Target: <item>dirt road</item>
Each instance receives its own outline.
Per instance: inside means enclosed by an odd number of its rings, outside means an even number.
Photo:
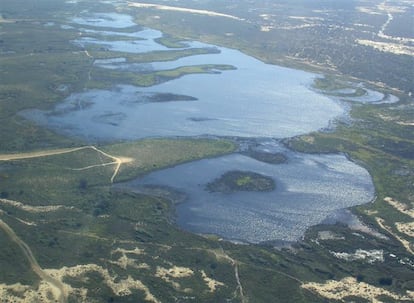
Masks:
[[[122,164],[133,161],[134,159],[123,157],[117,157],[109,154],[101,150],[94,146],[82,146],[84,147],[70,148],[48,150],[32,152],[11,154],[0,154],[0,161],[7,161],[28,159],[35,158],[57,155],[69,153],[87,149],[91,149],[113,160],[112,162],[104,163],[96,165],[88,166],[84,168],[74,170],[78,170],[88,169],[100,166],[115,165],[114,172],[110,179],[111,183],[113,183],[117,175]]]
[[[23,241],[19,238],[10,226],[0,219],[0,227],[11,239],[13,241],[20,247],[23,253],[29,262],[33,271],[43,280],[51,286],[52,292],[59,303],[67,303],[67,295],[65,287],[61,281],[57,280],[49,275],[45,272],[43,270],[39,265],[29,246]]]

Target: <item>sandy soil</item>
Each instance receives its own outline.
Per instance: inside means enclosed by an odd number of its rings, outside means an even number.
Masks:
[[[32,302],[47,303],[56,302],[55,299],[56,298],[51,289],[49,284],[43,281],[41,281],[37,289],[32,288],[32,287],[27,285],[23,285],[19,283],[10,285],[0,284],[0,302],[26,303],[34,303]]]
[[[131,250],[124,249],[120,248],[114,249],[116,250],[111,251],[111,255],[117,253],[121,253],[121,255],[118,259],[117,261],[108,261],[112,264],[113,264],[117,265],[123,269],[127,269],[128,266],[131,267],[138,269],[148,269],[150,268],[148,264],[143,263],[139,264],[136,260],[127,256],[127,254],[138,255],[143,255],[145,254],[144,250],[136,247],[135,249]]]
[[[210,290],[211,293],[215,292],[218,287],[223,286],[224,286],[224,283],[218,281],[208,277],[203,269],[202,271],[201,269],[201,274],[204,281],[207,285]]]
[[[102,163],[103,164],[92,165],[81,168],[76,168],[72,170],[84,170],[99,167],[111,165],[115,165],[114,172],[110,179],[111,183],[113,183],[117,175],[122,164],[131,162],[136,160],[135,159],[126,157],[119,157],[111,155],[99,149],[94,146],[84,146],[82,147],[74,148],[70,148],[50,150],[31,152],[27,153],[7,154],[0,154],[0,161],[7,161],[27,159],[43,157],[63,154],[70,153],[86,149],[91,149],[113,160],[112,162]]]
[[[0,13],[0,24],[3,23],[14,23],[18,20],[14,19],[4,19],[2,15]]]
[[[368,250],[358,249],[354,252],[356,253],[336,252],[330,251],[330,253],[336,257],[336,258],[341,259],[348,261],[350,261],[361,260],[366,262],[372,264],[376,262],[384,262],[384,254],[383,250]]]
[[[13,241],[17,243],[28,260],[32,269],[41,279],[41,281],[37,289],[30,286],[18,284],[8,285],[4,284],[0,284],[0,296],[1,302],[20,302],[24,303],[41,302],[55,302],[66,303],[69,294],[74,294],[78,298],[78,302],[91,302],[87,297],[87,289],[83,288],[73,288],[69,285],[62,282],[65,277],[72,277],[81,280],[86,273],[93,272],[99,273],[102,277],[105,284],[118,296],[124,296],[132,294],[133,289],[143,291],[147,302],[160,303],[151,293],[148,288],[139,280],[134,280],[130,275],[127,279],[118,280],[110,275],[107,269],[105,269],[95,264],[81,265],[70,267],[64,267],[60,269],[42,269],[39,265],[30,249],[14,232],[5,222],[0,219],[0,227]],[[138,255],[144,252],[138,248],[131,250],[119,249],[114,252],[121,252],[126,258],[126,254],[133,254]],[[179,268],[176,268],[171,271],[171,275],[185,275],[185,271]]]
[[[356,42],[359,44],[372,47],[383,52],[393,53],[394,54],[401,55],[401,54],[405,55],[414,56],[414,47],[403,45],[397,43],[387,42],[381,42],[369,40],[360,39],[356,39]]]
[[[317,283],[312,282],[303,284],[302,287],[311,291],[313,291],[324,297],[328,299],[335,300],[344,301],[345,297],[354,296],[358,297],[371,301],[369,302],[377,303],[381,302],[377,297],[384,295],[396,300],[411,302],[413,302],[414,298],[414,292],[408,292],[404,295],[400,295],[396,294],[384,289],[377,287],[371,285],[363,282],[358,282],[355,278],[351,277],[347,277],[339,281],[331,280],[327,281],[323,284]]]
[[[190,277],[194,275],[194,271],[189,268],[183,267],[174,266],[169,269],[168,269],[161,267],[157,267],[157,268],[155,276],[158,277],[168,283],[172,285],[175,289],[180,290],[186,292],[190,292],[193,290],[189,289],[182,289],[180,284],[178,282],[173,280],[174,277],[174,279],[185,278]]]
[[[403,121],[397,120],[401,118],[399,117],[395,117],[387,116],[382,114],[378,114],[379,117],[385,121],[392,121],[400,125],[405,126],[414,126],[414,121]]]
[[[312,136],[302,136],[301,138],[300,136],[301,140],[305,141],[305,142],[310,144],[314,144],[315,140],[316,139]]]
[[[390,197],[387,197],[383,199],[386,202],[402,213],[409,216],[414,219],[414,210],[413,208],[409,208],[409,206],[394,199]]]
[[[28,212],[35,213],[42,213],[56,211],[62,209],[72,210],[75,207],[67,207],[62,205],[42,206],[33,206],[27,205],[17,201],[5,199],[0,199],[0,204],[4,204],[12,206]]]
[[[400,121],[396,123],[403,126],[414,126],[414,122],[406,122]]]
[[[414,238],[414,222],[405,223],[399,222],[395,223],[395,224],[399,232],[400,232],[407,235],[407,236],[412,237]]]
[[[49,300],[53,298],[53,301],[63,303],[67,302],[67,293],[66,289],[61,281],[56,279],[40,267],[29,246],[18,237],[15,233],[12,228],[9,227],[7,223],[0,219],[0,228],[18,245],[29,262],[33,271],[41,278],[41,282],[37,291],[37,295],[42,299],[41,302],[48,302],[46,301],[42,301],[47,299]],[[1,291],[11,291],[13,293],[12,289],[5,289]],[[29,293],[33,290],[30,288]]]
[[[17,160],[34,158],[43,157],[62,154],[69,153],[85,149],[91,148],[90,146],[87,146],[83,147],[73,148],[69,148],[50,150],[40,151],[24,153],[12,154],[0,154],[0,161],[6,161]]]
[[[406,240],[394,233],[392,229],[389,226],[385,225],[385,220],[381,218],[377,217],[375,219],[378,224],[381,228],[385,230],[400,242],[404,247],[410,254],[414,255],[414,251],[411,247],[411,242]]]
[[[346,238],[344,237],[339,235],[331,231],[319,231],[318,234],[318,238],[316,239],[324,241],[327,240],[343,240]]]
[[[377,217],[376,220],[379,225],[384,229],[394,236],[398,240],[399,240],[409,253],[414,255],[413,242],[405,239],[401,237],[395,233],[393,231],[390,227],[386,226],[383,219]],[[387,197],[383,199],[386,202],[397,210],[403,214],[408,216],[414,219],[414,209],[405,204],[398,201],[390,197]],[[399,232],[414,239],[414,222],[407,222],[409,223],[401,222],[394,222],[395,226]]]
[[[170,6],[161,5],[145,3],[132,2],[128,2],[128,6],[140,8],[151,8],[161,10],[174,11],[190,13],[197,14],[212,16],[229,18],[232,19],[243,21],[245,19],[243,19],[232,15],[220,13],[212,11],[204,10],[192,9],[180,7]]]
[[[147,302],[160,303],[150,291],[147,286],[143,284],[140,280],[135,280],[130,276],[126,279],[119,280],[118,279],[116,283],[116,277],[112,277],[107,270],[95,264],[89,264],[85,265],[80,265],[72,267],[64,267],[60,269],[48,269],[47,272],[53,277],[62,281],[66,277],[71,277],[81,279],[86,273],[93,272],[99,273],[102,276],[103,280],[102,282],[106,284],[112,290],[115,295],[120,296],[126,296],[132,294],[132,290],[134,289],[143,291],[145,295],[145,299]],[[83,293],[81,289],[72,289],[69,285],[65,284],[68,292]],[[89,302],[86,296],[82,298],[82,302]]]
[[[174,278],[182,278],[189,277],[194,275],[194,271],[189,268],[183,267],[173,266],[172,268],[168,269],[166,269],[162,267],[157,267],[157,272],[156,276],[162,277],[164,276],[168,276]]]

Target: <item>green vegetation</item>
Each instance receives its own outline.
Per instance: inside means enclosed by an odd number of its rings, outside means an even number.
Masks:
[[[126,83],[143,86],[149,86],[193,73],[212,73],[222,70],[234,69],[230,65],[205,65],[190,67],[182,67],[171,70],[151,72],[142,74],[132,73],[122,73],[101,68],[93,64],[95,59],[125,58],[128,63],[143,63],[157,61],[168,61],[191,55],[200,54],[217,53],[216,49],[206,48],[151,52],[143,54],[135,54],[120,52],[104,51],[92,46],[88,48],[89,54],[70,42],[80,37],[75,29],[61,30],[62,19],[57,18],[47,19],[47,22],[53,21],[55,25],[47,28],[47,35],[45,35],[45,22],[29,19],[19,20],[18,18],[26,18],[11,13],[3,14],[3,18],[11,18],[11,22],[0,22],[2,33],[0,44],[0,123],[1,151],[20,151],[65,146],[82,145],[78,140],[63,137],[19,117],[17,113],[26,109],[38,108],[43,110],[52,108],[58,102],[72,93],[91,88],[106,88],[111,87],[116,83]],[[33,9],[39,9],[44,4],[43,0],[41,5],[34,1]],[[5,9],[10,5],[15,9],[16,3],[5,3]],[[36,11],[37,14],[48,13]],[[23,3],[25,7],[30,4]]]
[[[193,74],[216,73],[221,70],[231,70],[235,68],[230,65],[195,65],[193,66],[184,66],[169,70],[156,71],[152,72],[144,72],[140,73],[111,70],[106,70],[103,73],[101,69],[92,72],[93,82],[100,83],[96,85],[90,84],[89,87],[92,88],[96,86],[101,89],[103,82],[107,88],[109,86],[115,81],[118,83],[131,84],[131,85],[147,87],[164,82],[179,78],[183,76]]]
[[[286,163],[287,161],[287,157],[282,153],[274,153],[266,152],[250,149],[245,153],[246,155],[255,159],[266,163],[275,164],[279,164]]]
[[[210,183],[206,186],[209,191],[215,192],[230,193],[240,191],[270,191],[274,190],[276,186],[274,180],[267,176],[252,172],[238,171],[231,171],[225,173],[219,178]]]
[[[164,36],[160,38],[158,38],[155,40],[156,42],[165,46],[169,48],[184,48],[188,45],[181,39],[178,39],[174,37],[168,36]]]
[[[230,3],[225,1],[196,3],[182,0],[174,5],[216,11],[219,6],[221,12],[244,18],[249,22],[222,18],[214,18],[174,11],[157,10],[158,19],[153,18],[154,10],[150,9],[128,8],[124,10],[128,13],[134,15],[137,23],[160,30],[168,35],[186,40],[197,40],[240,50],[265,62],[306,70],[335,74],[340,74],[377,83],[384,83],[390,87],[397,88],[407,93],[414,90],[412,78],[412,55],[389,52],[356,43],[356,39],[365,39],[383,42],[379,37],[374,38],[386,20],[381,10],[377,10],[378,15],[364,14],[358,10],[361,1],[345,1],[328,3],[324,1],[313,3],[306,0],[286,1],[279,1],[276,9],[271,1],[263,3],[258,1]],[[399,22],[394,20],[393,24],[412,34],[410,22]],[[408,17],[410,9],[406,10],[404,19]],[[269,31],[263,30],[263,26],[270,26]],[[329,9],[329,17],[326,16],[326,9]],[[260,9],[250,9],[253,7],[260,7]],[[373,1],[372,8],[377,5]],[[398,14],[399,19],[404,15]],[[330,30],[335,27],[334,33]],[[295,18],[299,16],[304,19]]]
[[[321,91],[325,94],[334,96],[339,97],[358,97],[362,96],[366,94],[366,90],[358,86],[354,83],[349,82],[338,79],[332,76],[328,76],[324,78],[316,78],[313,85],[313,87]],[[349,92],[341,92],[341,90],[349,90]]]
[[[119,294],[111,285],[127,280],[140,281],[151,295],[161,302],[190,301],[193,296],[197,302],[327,302],[324,298],[299,286],[308,281],[322,282],[349,277],[400,294],[414,290],[412,254],[403,246],[401,240],[406,240],[412,248],[413,237],[399,230],[395,223],[410,223],[413,219],[383,200],[390,196],[412,209],[414,202],[414,143],[412,99],[400,93],[400,103],[378,105],[354,104],[351,113],[352,123],[338,123],[335,131],[315,133],[291,139],[285,143],[297,151],[318,153],[341,152],[368,169],[374,181],[377,197],[373,203],[352,209],[366,225],[377,233],[351,229],[341,224],[316,226],[307,231],[304,240],[277,251],[272,242],[259,245],[238,245],[220,240],[215,236],[203,237],[180,230],[173,223],[174,207],[165,199],[132,193],[111,184],[111,176],[115,183],[132,179],[152,171],[186,162],[233,152],[238,147],[230,141],[218,139],[149,139],[88,148],[49,156],[0,162],[0,217],[28,246],[42,268],[60,270],[66,267],[94,265],[93,269],[80,271],[78,275],[65,275],[61,280],[79,291],[69,294],[68,302],[80,302],[81,287],[87,289],[86,302],[144,302],[148,297],[144,290],[130,287],[131,293]],[[94,59],[123,58],[129,63],[175,60],[180,57],[218,52],[214,49],[179,50],[141,54],[106,51],[90,46],[87,53],[70,42],[79,37],[77,29],[60,30],[61,21],[86,9],[99,12],[113,11],[113,6],[94,1],[82,1],[74,5],[54,0],[3,0],[0,22],[0,154],[47,150],[71,146],[84,146],[84,142],[60,136],[25,120],[18,115],[20,111],[31,108],[49,109],[72,93],[95,87],[105,88],[116,83],[130,83],[144,86],[194,73],[208,73],[234,68],[230,66],[201,65],[145,74],[120,73],[103,69],[93,64]],[[350,46],[346,41],[355,41],[345,34],[339,41],[326,40],[326,35],[299,30],[291,31],[260,32],[254,24],[230,20],[212,19],[206,16],[185,15],[186,19],[176,17],[182,13],[160,12],[162,23],[152,18],[151,12],[122,8],[136,13],[140,23],[160,28],[173,35],[158,41],[168,47],[181,48],[181,37],[194,38],[238,48],[270,62],[310,68],[305,61],[315,59],[320,63],[333,62],[339,71],[409,90],[411,84],[400,79],[412,76],[408,56],[393,56],[360,46]],[[37,292],[40,279],[34,272],[20,247],[0,229],[0,285],[19,283],[30,286]],[[272,190],[276,184],[268,177],[248,172],[229,172],[208,185],[215,190],[229,192],[236,190]],[[384,262],[349,261],[335,257],[332,252],[354,253],[356,249],[383,250]],[[315,87],[327,93],[348,87],[346,78],[325,77],[316,80]],[[258,160],[271,163],[282,163],[287,160],[283,155],[248,151],[248,155]],[[191,270],[181,277],[160,274],[175,267]],[[215,291],[211,291],[202,274],[219,282]],[[249,14],[249,10],[239,9],[248,2],[232,3],[237,7],[233,13]],[[346,9],[344,22],[356,22]],[[380,226],[378,218],[383,219],[388,232]],[[319,235],[324,232],[335,236],[324,238]],[[358,297],[349,297],[353,302],[364,301]],[[291,5],[295,8],[301,1],[290,1]],[[280,55],[297,55],[295,60]],[[106,282],[105,272],[114,281]],[[53,26],[44,27],[46,22],[54,22]],[[121,166],[115,175],[118,160]],[[298,39],[289,38],[294,32]],[[385,62],[386,66],[371,63]],[[22,299],[23,294],[15,292]]]
[[[149,96],[148,99],[151,102],[161,102],[180,101],[197,101],[198,99],[194,97],[183,95],[178,95],[170,93],[158,93]]]
[[[127,163],[120,168],[120,173],[116,181],[127,180],[154,170],[163,168],[199,159],[230,153],[234,151],[236,147],[232,142],[224,140],[198,139],[146,139],[136,142],[130,142],[112,145],[103,147],[103,150],[114,155],[120,155],[134,159],[134,161]]]
[[[77,151],[45,157],[8,161],[9,168],[2,173],[2,181],[0,185],[0,192],[7,193],[8,199],[30,203],[34,205],[52,205],[57,203],[66,205],[72,203],[76,200],[81,201],[87,192],[97,186],[109,185],[116,168],[116,164],[113,159],[93,149],[84,149]],[[189,161],[225,154],[234,151],[235,145],[229,141],[206,139],[149,139],[141,141],[117,144],[100,148],[110,155],[127,159],[121,166],[115,180],[120,181],[128,180],[148,172]]]
[[[321,90],[325,92],[328,92],[336,90],[349,88],[349,83],[345,83],[344,81],[340,81],[332,76],[325,76],[327,77],[320,78],[316,78],[313,85],[315,88]]]
[[[209,54],[213,54],[218,52],[218,50],[214,48],[197,48],[178,50],[158,51],[154,51],[146,53],[137,53],[139,54],[123,52],[115,51],[102,51],[97,47],[92,45],[88,47],[88,52],[92,55],[94,59],[104,59],[121,58],[125,58],[127,63],[147,63],[154,62],[173,61],[184,57],[196,55]]]

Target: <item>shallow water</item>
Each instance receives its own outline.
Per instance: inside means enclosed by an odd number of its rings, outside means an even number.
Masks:
[[[129,183],[127,187],[148,192],[143,186],[149,186],[153,190],[155,185],[185,194],[187,199],[177,206],[177,224],[187,230],[197,233],[221,235],[224,239],[254,243],[279,240],[291,242],[301,238],[306,229],[321,222],[339,210],[356,205],[370,202],[374,196],[374,189],[368,172],[342,155],[307,155],[284,150],[284,154],[288,156],[288,163],[275,165],[264,163],[242,155],[235,154],[214,159],[206,159],[155,172]],[[271,177],[276,183],[276,190],[269,192],[241,192],[229,193],[209,192],[205,186],[226,172],[234,170],[244,170],[254,172]]]
[[[149,137],[188,136],[210,135],[252,138],[286,138],[315,131],[329,126],[334,120],[347,114],[348,109],[335,97],[324,95],[312,88],[313,80],[320,75],[263,63],[236,50],[195,42],[188,42],[186,48],[215,47],[220,53],[189,56],[174,61],[139,64],[128,64],[125,59],[114,54],[113,58],[95,61],[95,66],[101,67],[101,72],[116,69],[136,72],[172,69],[183,66],[214,64],[232,65],[236,69],[206,74],[189,75],[151,87],[145,88],[115,83],[111,90],[90,90],[72,94],[50,111],[31,110],[21,114],[26,117],[62,133],[83,138],[90,142],[132,140]],[[337,210],[369,202],[374,197],[374,189],[368,172],[342,155],[306,155],[292,152],[269,140],[255,148],[269,152],[282,152],[289,158],[286,163],[275,165],[261,162],[239,154],[193,162],[153,173],[128,184],[130,188],[137,190],[152,191],[142,186],[157,185],[185,195],[186,201],[177,206],[177,223],[183,228],[196,233],[213,233],[230,240],[257,243],[267,241],[294,241],[302,237],[306,229],[335,214]],[[130,16],[115,14],[96,14],[72,19],[74,24],[94,26],[95,30],[83,29],[84,34],[92,33],[95,37],[83,37],[73,42],[84,48],[89,44],[100,45],[114,51],[138,53],[171,49],[157,43],[155,39],[162,36],[161,32],[149,29],[124,34],[115,30],[135,26]],[[246,170],[270,176],[277,182],[276,190],[269,192],[211,193],[205,190],[205,185],[230,170]],[[148,102],[148,97],[156,94],[193,97],[186,101]],[[379,98],[393,100],[392,96],[386,97],[381,93],[367,90],[367,95],[358,98],[360,102],[373,102]],[[131,37],[137,40],[108,41],[104,39],[106,35]],[[100,32],[102,40],[95,38]]]
[[[115,13],[95,13],[93,14],[89,14],[76,17],[72,19],[72,22],[79,25],[86,25],[96,27],[108,27],[118,29],[136,26],[134,22],[132,17],[128,15]]]
[[[235,66],[236,70],[231,70],[206,74],[193,74],[147,88],[119,85],[110,90],[92,90],[72,94],[53,110],[49,112],[32,111],[23,114],[40,123],[69,135],[82,137],[90,141],[106,141],[124,139],[136,139],[158,136],[192,136],[205,135],[285,138],[307,133],[329,126],[332,121],[347,112],[341,104],[310,89],[315,74],[281,67],[264,63],[236,50],[204,44],[199,42],[188,43],[189,48],[212,47],[218,49],[221,53],[189,56],[175,61],[147,63],[143,65],[131,64],[116,60],[95,63],[102,66],[108,65],[112,68],[136,69],[137,72],[144,70],[165,70],[185,66],[211,64],[224,64]],[[163,35],[157,31],[146,29],[137,33],[137,41],[106,41],[85,37],[75,42],[83,45],[89,43],[107,46],[111,49],[129,52],[146,52],[168,48],[157,43],[154,39]],[[183,102],[177,101],[160,104],[139,103],[139,97],[142,92],[170,93],[191,96],[197,98],[197,102]],[[100,26],[108,26],[112,22],[119,27],[122,20],[129,24],[125,15],[119,20],[114,20],[114,13],[104,17],[111,20],[99,21],[100,15],[83,21],[78,18],[73,20],[80,24],[88,24],[95,23]],[[89,104],[86,108],[78,104]]]
[[[116,69],[137,72],[168,70],[185,66],[223,64],[232,65],[236,69],[206,74],[192,74],[148,88],[143,88],[119,84],[110,90],[92,90],[72,94],[53,110],[48,112],[33,111],[24,113],[25,116],[68,135],[81,137],[89,141],[107,141],[125,139],[131,140],[148,137],[213,135],[224,136],[285,138],[307,133],[328,127],[336,119],[346,114],[347,110],[340,102],[331,96],[326,96],[310,88],[317,74],[266,64],[239,51],[198,42],[187,42],[187,48],[196,48],[206,47],[218,49],[219,53],[188,56],[174,61],[131,64],[118,57],[102,60],[96,60],[95,65],[102,67],[102,73],[107,69]],[[138,53],[170,49],[154,41],[163,34],[153,29],[143,29],[142,31],[123,34],[128,37],[136,37],[137,40],[106,41],[88,37],[84,37],[73,42],[84,47],[88,44],[102,45],[111,50]],[[123,35],[115,29],[135,25],[130,16],[117,14],[98,14],[90,16],[73,18],[73,23],[95,25],[96,29],[84,32]],[[174,100],[160,104],[153,104],[139,101],[143,93],[157,93],[186,95],[196,98],[197,102],[184,102]],[[351,99],[362,102],[373,102],[384,99],[384,94],[366,89],[366,95]],[[114,31],[100,31],[98,27],[113,27]]]

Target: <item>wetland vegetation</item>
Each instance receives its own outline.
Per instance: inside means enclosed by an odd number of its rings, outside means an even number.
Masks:
[[[360,1],[337,1],[333,4],[299,1],[262,2],[261,10],[249,10],[250,2],[200,1],[178,0],[173,5],[233,14],[249,21],[151,9],[139,9],[108,1],[1,0],[0,24],[0,301],[81,302],[258,302],[327,302],[370,301],[409,302],[413,300],[413,236],[414,148],[412,82],[412,56],[382,51],[359,43],[356,39],[372,39],[387,21],[391,26],[382,31],[383,39],[399,33],[411,34],[398,19],[409,15],[402,0],[397,10],[391,1],[379,6]],[[216,76],[237,71],[232,63],[186,65],[160,70],[120,70],[119,65],[174,61],[201,55],[216,55],[225,48],[188,44],[199,39],[205,42],[239,49],[265,61],[329,74],[302,82],[325,102],[345,102],[350,114],[325,131],[318,131],[327,124],[298,131],[293,138],[277,135],[289,149],[275,145],[272,138],[250,138],[246,147],[241,138],[180,137],[136,139],[96,140],[90,137],[76,137],[25,119],[20,113],[35,109],[47,112],[55,110],[63,100],[69,100],[71,109],[92,108],[93,97],[69,99],[94,90],[122,91],[118,84],[150,86],[144,94],[134,93],[134,101],[143,99],[148,106],[168,106],[182,101],[187,107],[203,102],[196,94],[184,92],[156,91],[152,85],[159,83],[169,84],[196,76]],[[270,233],[254,220],[231,213],[237,221],[226,221],[229,225],[253,231],[250,243],[242,245],[222,240],[219,232],[188,232],[177,226],[176,210],[189,201],[176,206],[164,197],[133,191],[116,183],[176,172],[187,167],[198,167],[174,182],[191,180],[195,183],[182,189],[202,190],[230,172],[230,185],[237,189],[257,189],[255,180],[269,181],[270,171],[275,171],[276,191],[286,189],[277,176],[296,163],[306,164],[291,173],[303,179],[303,170],[330,172],[334,166],[340,176],[353,175],[351,168],[363,173],[360,179],[345,178],[353,190],[358,183],[368,204],[353,206],[352,214],[338,220],[335,212],[327,222],[340,222],[294,229],[301,241],[265,241],[253,228]],[[154,38],[163,49],[144,53],[134,53],[107,48],[113,41],[143,43],[133,34],[145,26],[160,29],[170,35]],[[108,22],[115,8],[131,16],[141,25],[130,22],[131,28],[113,28]],[[124,116],[118,111],[104,111],[94,120],[115,127]],[[214,122],[217,117],[194,111],[186,118],[197,124]],[[95,12],[105,14],[103,26],[101,18],[80,26],[73,20]],[[290,218],[305,221],[296,213],[286,212],[277,222],[288,227]],[[77,43],[81,36],[104,40],[103,45]],[[235,166],[207,176],[208,169],[218,169],[220,161]],[[361,200],[354,196],[335,187],[347,203]],[[246,163],[269,169],[269,173],[243,168]],[[319,189],[320,178],[311,177],[317,184],[309,183],[308,190]],[[56,295],[56,285],[61,283],[65,296]],[[33,271],[29,250],[39,267]],[[240,196],[266,193],[242,191]],[[334,30],[338,39],[325,39]],[[10,236],[6,228],[12,229],[19,241]],[[217,102],[223,107],[229,99],[221,98]],[[326,210],[318,210],[319,216],[325,218]],[[376,187],[374,201],[371,193],[372,185]],[[366,183],[367,170],[373,181]],[[112,31],[104,37],[98,31]],[[196,173],[206,178],[200,183]],[[390,13],[395,20],[386,21]],[[324,162],[326,154],[332,161]],[[106,65],[118,65],[114,70]]]
[[[240,171],[231,171],[224,174],[218,179],[217,179],[212,182],[207,184],[207,189],[212,192],[217,192],[228,193],[242,191],[273,191],[276,187],[275,181],[271,178],[257,173],[252,172]]]

